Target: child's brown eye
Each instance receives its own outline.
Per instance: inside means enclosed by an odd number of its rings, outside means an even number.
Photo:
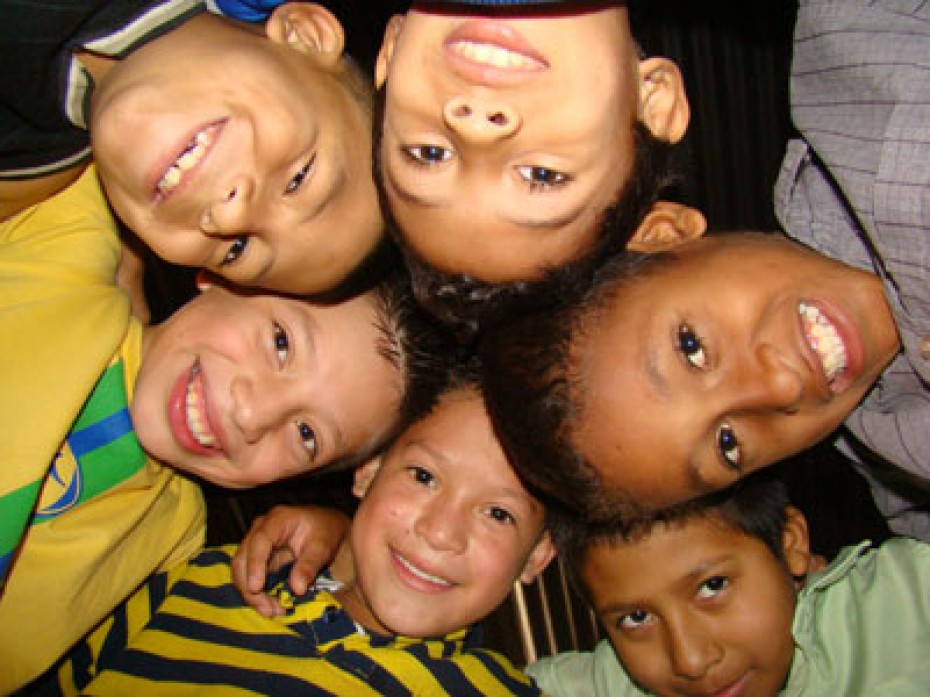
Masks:
[[[288,357],[290,349],[289,337],[286,330],[276,322],[272,322],[272,336],[273,346],[278,358],[279,362],[283,365],[286,361]]]
[[[245,251],[248,245],[249,238],[245,235],[236,238],[230,246],[221,264],[224,266],[236,261]]]
[[[316,154],[314,153],[300,170],[292,178],[285,187],[285,194],[290,194],[299,189],[309,175],[313,168],[315,162]]]
[[[311,461],[315,459],[317,451],[317,442],[315,433],[309,425],[303,422],[297,422],[296,424],[299,435],[304,445],[310,456]]]
[[[707,367],[707,357],[701,340],[695,331],[689,325],[683,324],[678,328],[678,349],[689,363],[694,367],[702,370]]]
[[[568,175],[553,169],[540,166],[518,166],[517,171],[521,178],[529,184],[532,190],[543,190],[557,187],[568,181]]]
[[[403,148],[404,153],[412,160],[417,163],[423,165],[428,165],[440,163],[451,158],[451,151],[440,146],[430,145],[420,145]]]
[[[728,424],[723,424],[718,431],[717,438],[719,450],[725,462],[731,469],[740,470],[742,463],[742,452],[740,443],[732,427]]]

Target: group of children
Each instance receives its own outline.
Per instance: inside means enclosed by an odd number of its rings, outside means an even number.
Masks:
[[[897,531],[920,536],[927,509],[925,439],[927,342],[920,200],[928,182],[920,163],[928,34],[922,13],[826,1],[799,6],[794,81],[812,94],[795,111],[803,140],[791,145],[777,193],[783,225],[817,250],[761,232],[707,235],[699,213],[658,199],[669,174],[667,152],[688,127],[688,104],[674,63],[638,56],[624,4],[602,2],[553,9],[553,3],[419,3],[389,22],[375,68],[376,98],[345,54],[343,28],[329,11],[312,3],[197,2],[67,3],[47,18],[19,8],[7,50],[30,56],[2,92],[8,129],[0,182],[4,335],[33,341],[5,346],[0,555],[0,689],[28,691],[100,694],[231,691],[361,694],[810,694],[926,694],[927,548],[912,539],[846,551],[825,570],[811,564],[803,518],[760,470],[828,436],[850,417],[849,448],[870,447],[911,477],[880,471],[879,504]],[[326,571],[307,587],[305,555],[320,544],[292,533],[301,510],[262,519],[239,552],[254,555],[245,569],[229,549],[203,551],[204,503],[193,476],[236,489],[335,466],[356,468],[357,513]],[[610,638],[595,654],[549,658],[524,673],[477,645],[472,627],[503,600],[515,580],[532,580],[553,556],[553,539]],[[165,260],[203,268],[200,294],[159,326],[143,326],[114,282],[122,251],[114,214]],[[372,273],[361,292],[339,292],[384,244],[385,227],[409,270]],[[838,122],[810,104],[869,111],[871,88],[859,81],[873,63],[890,107]],[[278,547],[291,553],[305,577],[278,572],[271,602],[262,592],[266,559]],[[863,664],[862,649],[887,620],[905,645]],[[821,79],[861,97],[854,107],[812,79],[826,56],[854,80]],[[915,67],[889,80],[888,42]],[[467,357],[449,342],[448,328],[480,351]]]

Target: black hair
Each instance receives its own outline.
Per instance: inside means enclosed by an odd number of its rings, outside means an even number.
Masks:
[[[329,471],[352,468],[370,459],[401,432],[431,410],[450,378],[450,371],[457,356],[457,344],[447,330],[432,319],[414,299],[408,274],[401,264],[385,270],[370,290],[374,299],[379,336],[377,349],[381,356],[399,371],[403,380],[403,397],[394,421],[384,436],[365,449],[331,463],[324,470]]]
[[[381,145],[386,95],[383,85],[376,91],[373,133],[373,174],[388,232],[400,248],[411,275],[415,297],[428,311],[445,324],[464,342],[474,339],[480,331],[515,315],[547,306],[557,298],[576,293],[585,286],[596,269],[607,259],[621,252],[662,190],[678,180],[673,161],[674,145],[655,137],[642,122],[636,121],[633,128],[634,162],[629,176],[618,191],[615,199],[599,216],[597,233],[592,246],[577,258],[565,264],[547,269],[539,279],[498,283],[486,282],[466,274],[444,272],[433,267],[406,243],[403,230],[392,215],[381,169]]]
[[[576,516],[561,514],[552,517],[550,530],[559,556],[562,560],[571,583],[577,592],[591,605],[592,600],[582,580],[587,551],[594,545],[608,545],[612,547],[637,543],[647,538],[658,527],[682,526],[695,519],[712,519],[733,530],[763,542],[778,560],[785,561],[782,540],[788,518],[787,509],[791,505],[788,489],[775,470],[765,469],[747,476],[728,488],[675,506],[626,519],[618,518],[605,523],[589,523]]]
[[[550,505],[560,506],[588,520],[598,520],[642,512],[631,496],[604,486],[595,468],[576,447],[574,432],[584,410],[584,390],[575,360],[574,348],[586,328],[598,326],[601,309],[611,301],[625,282],[642,277],[671,257],[667,254],[646,254],[627,252],[609,259],[595,274],[592,284],[578,297],[567,297],[561,304],[514,318],[509,322],[490,328],[481,339],[480,346],[484,367],[483,382],[489,411],[504,447],[525,484]]]

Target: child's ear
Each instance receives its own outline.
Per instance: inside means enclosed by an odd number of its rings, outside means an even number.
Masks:
[[[356,497],[360,499],[364,498],[381,465],[382,461],[381,456],[377,456],[357,467],[354,473],[354,479],[352,488],[352,492]]]
[[[808,527],[806,519],[802,512],[793,506],[787,506],[786,511],[786,521],[781,540],[783,555],[790,573],[798,581],[802,581],[811,570],[811,564],[815,558],[810,549]]]
[[[404,20],[404,15],[393,15],[387,23],[381,46],[376,60],[375,69],[375,87],[380,88],[386,81],[396,42]]]
[[[656,138],[672,143],[677,143],[684,135],[690,121],[690,108],[679,68],[673,61],[662,57],[652,57],[639,62],[640,90],[640,103],[639,118]]]
[[[289,2],[277,7],[266,22],[265,31],[269,39],[278,43],[284,43],[293,48],[307,54],[315,54],[329,64],[340,62],[345,46],[344,30],[339,20],[326,7],[310,2]]]
[[[701,236],[705,233],[707,226],[706,220],[701,212],[694,208],[677,203],[666,201],[657,201],[636,230],[627,245],[628,249],[639,252],[654,253],[667,250],[685,242]]]
[[[537,543],[526,562],[519,578],[522,583],[527,584],[531,583],[548,565],[555,555],[555,549],[548,531],[545,531]]]

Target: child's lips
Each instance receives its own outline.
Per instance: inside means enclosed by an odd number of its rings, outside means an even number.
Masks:
[[[183,191],[194,178],[222,132],[225,122],[221,120],[204,125],[185,135],[178,144],[172,146],[156,166],[150,179],[153,202],[158,205]]]
[[[549,68],[547,61],[510,25],[500,22],[488,20],[472,20],[460,25],[448,35],[443,45],[446,57],[454,71],[463,79],[469,82],[489,86],[506,86],[518,83]]]
[[[442,577],[430,573],[422,567],[421,563],[411,560],[397,552],[392,550],[391,557],[396,573],[404,584],[419,592],[432,593],[438,593],[443,592],[454,586],[452,582]]]
[[[862,370],[863,362],[862,341],[857,329],[840,309],[831,304],[820,301],[805,300],[799,304],[799,313],[806,357],[815,367],[821,382],[830,393],[838,394],[844,391],[855,379]]]
[[[218,425],[214,416],[208,391],[199,360],[195,360],[192,366],[179,377],[171,393],[169,400],[169,422],[176,440],[185,449],[198,454],[212,457],[220,455],[225,451],[222,430]]]
[[[725,687],[707,691],[702,691],[694,694],[698,697],[739,697],[745,692],[750,680],[749,674],[743,674],[740,678],[729,684]]]

